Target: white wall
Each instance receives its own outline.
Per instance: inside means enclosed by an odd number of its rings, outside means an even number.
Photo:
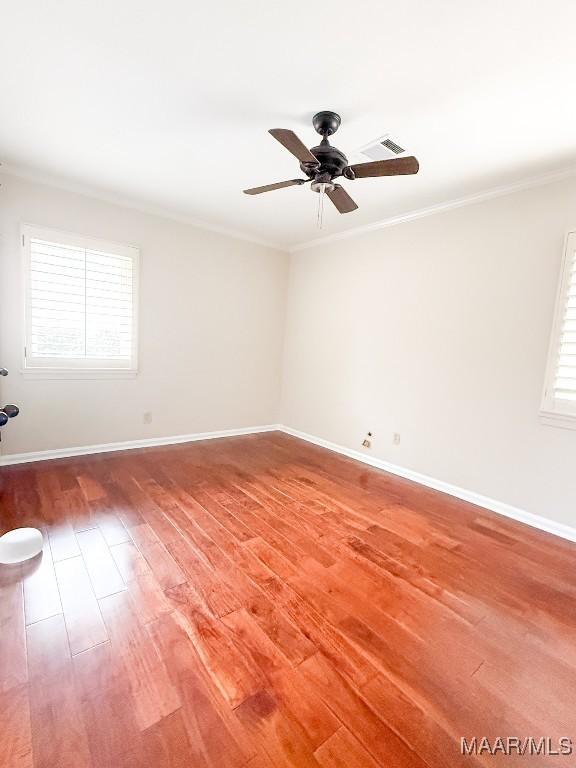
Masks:
[[[576,228],[576,181],[570,180],[524,191],[296,253],[291,257],[281,420],[291,427],[356,450],[369,429],[375,434],[371,455],[566,524],[576,526],[576,432],[540,424],[538,414],[565,231]],[[392,444],[393,432],[401,433],[401,445]]]
[[[576,228],[576,180],[559,182],[292,254],[289,283],[287,254],[166,219],[3,174],[0,189],[0,363],[11,371],[0,383],[2,402],[18,402],[23,413],[3,431],[2,454],[7,454],[269,424],[278,422],[357,450],[367,430],[375,432],[371,455],[569,525],[576,525],[576,432],[542,425],[538,415],[553,308],[565,231]],[[141,248],[140,372],[136,380],[25,380],[20,373],[22,342],[21,255],[18,230],[22,221],[137,245]],[[153,413],[153,424],[142,423],[145,410]],[[401,433],[401,445],[392,445],[392,433]],[[288,309],[284,332],[287,281]]]
[[[22,414],[3,431],[1,449],[6,454],[269,424],[278,421],[281,355],[288,259],[284,253],[74,193],[59,190],[4,174],[0,193],[0,362],[11,374],[0,382],[2,401],[20,404]],[[23,297],[21,287],[21,255],[19,229],[22,221],[139,246],[141,250],[140,326],[140,372],[135,380],[25,380],[21,374]],[[143,424],[143,413],[152,411],[153,424]]]

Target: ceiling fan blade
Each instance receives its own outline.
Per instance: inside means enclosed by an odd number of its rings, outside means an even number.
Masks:
[[[261,194],[261,193],[283,188],[295,185],[301,185],[305,183],[305,179],[294,179],[267,185],[243,190],[245,194],[252,195]]]
[[[357,209],[359,207],[355,202],[341,185],[336,184],[333,190],[326,193],[339,212],[343,214]]]
[[[419,164],[417,159],[413,156],[385,160],[363,163],[350,166],[356,178],[362,178],[401,175],[416,174],[419,169]]]
[[[269,133],[289,151],[301,162],[318,164],[318,160],[314,156],[293,131],[286,129],[275,128],[269,130]]]

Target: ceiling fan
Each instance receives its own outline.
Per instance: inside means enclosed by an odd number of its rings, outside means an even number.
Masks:
[[[244,190],[244,194],[253,195],[310,182],[312,190],[321,194],[322,199],[325,193],[340,213],[348,213],[359,207],[342,186],[334,181],[341,176],[349,180],[361,178],[415,174],[419,171],[419,163],[413,156],[348,165],[348,161],[344,153],[329,144],[328,138],[338,130],[342,119],[333,111],[321,111],[314,116],[312,122],[315,129],[322,137],[321,144],[309,150],[292,130],[275,128],[268,132],[299,160],[301,169],[308,179],[299,178]]]

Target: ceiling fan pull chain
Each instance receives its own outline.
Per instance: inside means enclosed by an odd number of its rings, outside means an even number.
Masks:
[[[324,202],[325,194],[326,196],[326,183],[320,184],[319,197],[318,209],[317,220],[317,225],[319,229],[323,229]]]

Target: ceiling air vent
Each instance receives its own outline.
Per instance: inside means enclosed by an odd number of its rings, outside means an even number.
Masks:
[[[392,140],[388,138],[380,142],[382,146],[388,149],[392,152],[397,155],[401,154],[406,151],[400,146]]]
[[[371,160],[384,160],[394,158],[405,153],[407,151],[389,136],[391,135],[385,135],[358,150],[363,156],[367,157]]]

